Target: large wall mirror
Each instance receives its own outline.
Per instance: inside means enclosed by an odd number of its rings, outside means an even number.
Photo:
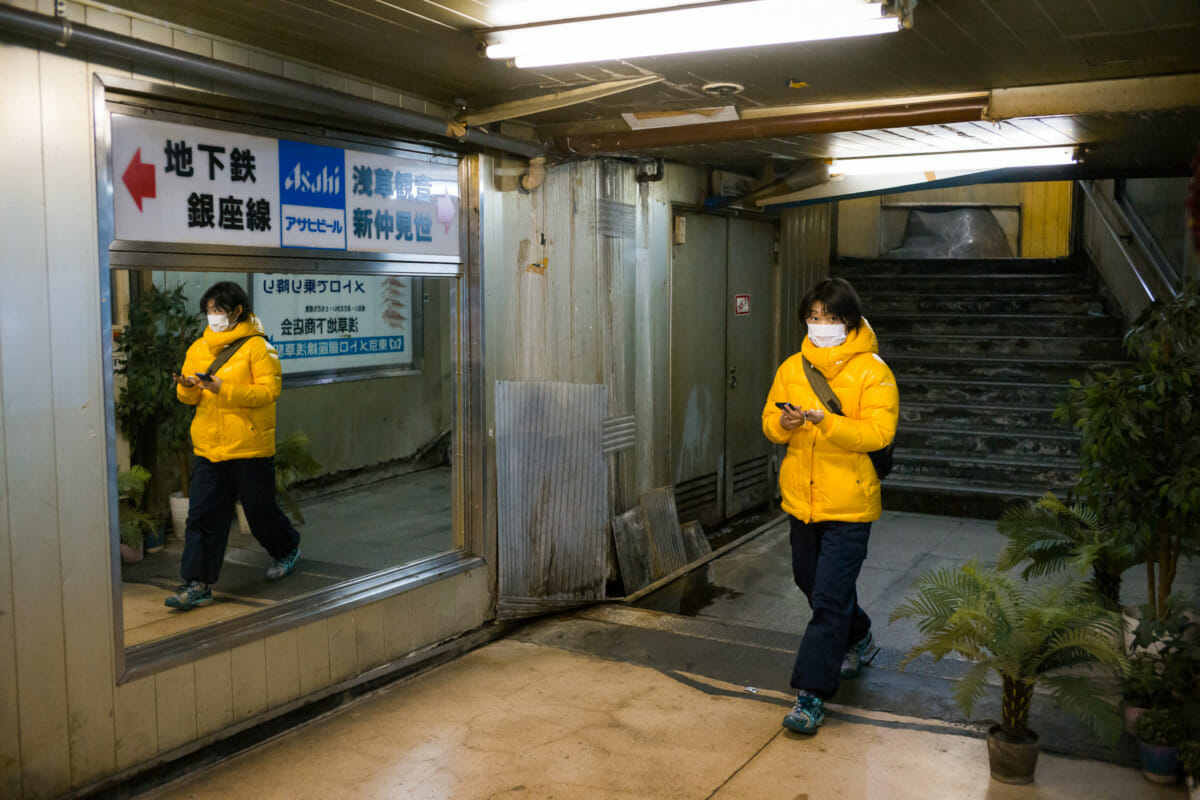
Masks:
[[[329,594],[329,589],[399,568],[433,562],[463,546],[453,522],[457,388],[454,326],[457,278],[376,275],[292,274],[154,270],[112,270],[113,392],[122,551],[119,588],[124,645],[135,648],[216,626],[289,602]],[[207,289],[222,280],[242,286],[279,359],[283,380],[276,406],[276,496],[301,536],[301,555],[292,574],[276,581],[266,575],[274,562],[241,515],[233,517],[211,604],[180,612],[163,604],[180,586],[188,497],[184,496],[195,463],[190,428],[194,408],[177,401],[170,373],[182,370],[182,354],[206,329],[199,302]]]

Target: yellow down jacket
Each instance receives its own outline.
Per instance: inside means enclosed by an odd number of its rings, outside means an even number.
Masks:
[[[763,432],[770,441],[788,446],[779,474],[783,510],[803,522],[826,521],[868,522],[878,519],[882,511],[880,483],[867,453],[887,446],[895,435],[899,410],[898,392],[892,371],[878,355],[877,337],[864,318],[857,331],[850,331],[844,344],[829,348],[818,348],[805,338],[800,352],[791,356],[779,367],[762,413]],[[802,353],[824,375],[840,401],[845,416],[834,415],[823,406],[804,375]],[[791,432],[780,426],[781,411],[774,404],[786,401],[800,409],[822,409],[827,413],[818,426],[808,422]]]
[[[218,393],[176,385],[178,399],[185,404],[198,406],[190,429],[195,455],[215,462],[246,458],[269,457],[275,454],[276,401],[281,392],[281,366],[275,349],[266,339],[257,336],[248,340],[215,373],[223,381]],[[257,316],[252,314],[229,330],[218,333],[207,327],[204,335],[190,346],[186,355],[181,374],[191,376],[205,371],[227,344],[243,336],[266,333]]]

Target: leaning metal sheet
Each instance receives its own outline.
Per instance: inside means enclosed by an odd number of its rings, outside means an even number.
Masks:
[[[609,529],[607,457],[602,450],[602,424],[607,408],[607,389],[604,385],[498,381],[495,392],[499,555],[499,616],[522,616],[603,598]]]

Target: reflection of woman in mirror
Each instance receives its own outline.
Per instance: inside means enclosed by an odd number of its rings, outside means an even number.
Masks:
[[[281,392],[281,366],[275,350],[265,337],[265,329],[253,313],[245,289],[233,282],[218,282],[205,292],[199,305],[209,321],[202,337],[189,347],[180,375],[173,376],[179,401],[197,407],[190,431],[196,459],[190,482],[190,500],[181,570],[184,585],[164,603],[183,612],[212,602],[211,585],[218,580],[237,500],[241,502],[253,535],[275,561],[265,575],[273,581],[290,575],[299,557],[299,534],[275,501],[275,403]]]

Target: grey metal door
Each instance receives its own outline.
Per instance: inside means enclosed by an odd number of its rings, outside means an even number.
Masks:
[[[674,245],[671,278],[671,413],[672,481],[681,522],[696,519],[705,525],[714,525],[724,519],[723,476],[724,472],[726,264],[727,228],[726,219],[683,211],[685,242]]]
[[[735,218],[728,220],[727,252],[726,357],[727,387],[725,409],[725,517],[731,517],[768,500],[771,492],[769,466],[771,447],[761,431],[761,411],[774,374],[773,338],[774,304],[771,291],[775,251],[776,227],[773,223]]]
[[[760,432],[760,411],[772,378],[773,304],[770,296],[776,235],[773,223],[682,212],[686,241],[674,246],[672,266],[671,368],[672,478],[680,521],[695,519],[710,527],[769,498],[768,465],[770,446]]]

